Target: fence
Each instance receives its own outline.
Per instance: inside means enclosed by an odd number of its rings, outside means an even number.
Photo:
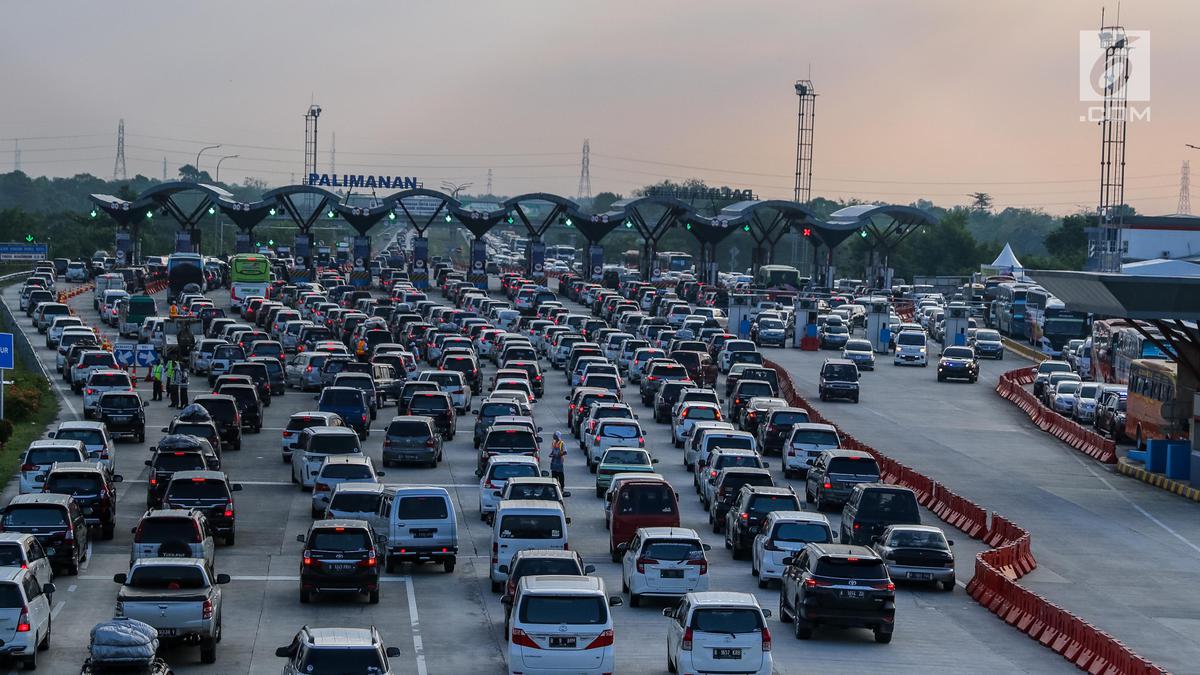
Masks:
[[[13,342],[16,359],[32,368],[36,364],[40,367],[41,363],[34,348],[18,324],[18,320],[6,301],[0,301],[0,327],[5,332],[13,333]],[[19,272],[0,276],[0,290],[17,280],[31,274],[30,269]]]
[[[973,538],[981,540],[991,548],[976,556],[974,575],[966,588],[971,597],[998,617],[1092,675],[1152,675],[1167,671],[1133,652],[1118,640],[1043,597],[1018,585],[1016,581],[1037,567],[1032,551],[1030,534],[1012,521],[956,494],[944,485],[894,460],[838,428],[843,447],[867,452],[877,459],[882,481],[911,488],[920,503],[946,522]],[[799,394],[789,372],[768,359],[765,363],[779,374],[781,395],[792,405],[806,409],[812,422],[833,424]],[[1033,367],[1008,373],[1010,386],[1032,382]]]

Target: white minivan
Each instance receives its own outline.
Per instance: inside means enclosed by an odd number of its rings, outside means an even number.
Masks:
[[[924,367],[928,365],[927,352],[927,336],[923,331],[911,330],[902,330],[896,337],[895,342],[894,365],[916,365]]]
[[[623,604],[619,596],[608,597],[603,578],[590,576],[532,575],[522,577],[515,591],[507,640],[508,670],[510,675],[536,673],[602,674],[615,672],[614,633],[613,620],[608,607]]]
[[[829,424],[809,423],[798,423],[793,426],[791,434],[783,449],[783,465],[785,477],[790,478],[807,475],[808,470],[823,451],[840,448],[840,437],[835,427]]]
[[[499,571],[501,566],[509,566],[514,555],[521,550],[532,549],[568,549],[568,525],[570,520],[565,514],[562,503],[545,500],[503,500],[498,504],[493,520],[490,566],[491,589],[494,594],[500,592],[507,579],[507,573]]]
[[[480,501],[480,520],[489,523],[501,500],[498,495],[504,488],[510,478],[519,477],[538,477],[543,475],[537,459],[527,455],[497,455],[489,458],[488,463],[480,479],[479,489]]]
[[[667,635],[668,670],[681,673],[732,672],[760,675],[769,675],[772,671],[772,639],[765,619],[771,616],[770,610],[761,609],[754,595],[737,592],[697,592],[686,595],[677,606],[665,608],[662,613],[670,619]]]

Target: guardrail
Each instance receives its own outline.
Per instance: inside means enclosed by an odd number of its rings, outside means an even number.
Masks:
[[[911,488],[920,503],[949,524],[992,548],[976,555],[974,575],[966,587],[970,596],[995,615],[1092,675],[1146,675],[1166,673],[1164,669],[1135,653],[1115,638],[1041,596],[1015,583],[1038,566],[1032,552],[1030,533],[1008,519],[958,495],[942,484],[902,464],[838,428],[844,448],[870,453],[879,464],[882,481]],[[764,362],[779,374],[780,393],[790,404],[807,410],[811,421],[838,426],[818,412],[798,391],[787,370],[770,360]],[[1032,382],[1034,367],[1008,373],[1011,382]]]
[[[1042,430],[1053,435],[1077,450],[1103,463],[1114,464],[1118,461],[1115,442],[1044,406],[1025,386],[1033,382],[1037,368],[1032,366],[1009,371],[1001,375],[996,387],[996,392],[1003,398],[1013,403],[1028,416],[1032,422]]]
[[[14,351],[21,361],[30,364],[37,363],[40,367],[41,363],[34,348],[19,326],[17,318],[12,312],[6,301],[0,300],[0,323],[6,331],[13,334]],[[19,272],[0,276],[0,289],[7,286],[12,282],[32,274],[31,269]]]

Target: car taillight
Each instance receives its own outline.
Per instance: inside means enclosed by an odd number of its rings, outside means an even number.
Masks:
[[[30,626],[29,611],[27,606],[22,606],[16,630],[18,632],[30,632]]]
[[[691,651],[693,647],[693,629],[689,626],[684,633],[681,642],[680,649],[684,651]]]
[[[39,465],[31,464],[26,463],[22,465],[20,470],[24,472],[33,471],[37,469]]]
[[[768,628],[764,625],[761,629],[762,651],[767,652],[771,651],[772,647],[772,638]]]
[[[368,554],[367,558],[358,562],[356,566],[366,568],[375,567],[377,564],[377,559],[375,550],[371,549]]]
[[[330,490],[329,485],[322,483],[316,483],[314,486],[314,491],[319,492],[329,492]]]
[[[64,540],[69,541],[74,541],[75,537],[73,529],[67,529],[64,534]]]
[[[202,619],[211,619],[214,614],[214,608],[213,603],[208,599],[204,599],[202,606]]]
[[[491,564],[498,564],[498,544],[494,541],[492,545]]]
[[[613,646],[615,635],[613,629],[606,629],[599,634],[594,640],[585,647],[585,649],[590,649],[608,647]]]
[[[227,504],[223,513],[224,517],[230,518],[234,516],[233,503],[231,500]]]
[[[641,557],[636,560],[636,567],[638,573],[645,573],[645,565],[651,564],[658,564],[659,561],[655,559]]]
[[[601,438],[600,435],[596,435],[594,438],[594,442],[596,443],[600,443]]]
[[[703,575],[707,574],[708,570],[708,564],[707,560],[703,558],[697,559],[690,559],[685,563],[688,565],[699,566],[699,574]]]
[[[809,578],[805,580],[805,584],[806,588],[826,587],[834,585],[832,582],[818,580],[813,578]]]
[[[526,632],[518,628],[513,628],[511,632],[511,642],[515,645],[528,648],[540,649],[540,646],[530,638]]]
[[[877,590],[895,591],[895,585],[893,581],[889,581],[882,584],[878,584],[872,585],[872,589]]]

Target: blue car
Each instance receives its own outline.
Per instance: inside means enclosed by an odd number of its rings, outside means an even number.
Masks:
[[[366,439],[369,435],[370,409],[365,393],[360,389],[352,387],[336,386],[330,386],[324,388],[319,395],[315,397],[318,401],[317,409],[322,412],[337,413],[347,426],[355,430],[360,439]]]

